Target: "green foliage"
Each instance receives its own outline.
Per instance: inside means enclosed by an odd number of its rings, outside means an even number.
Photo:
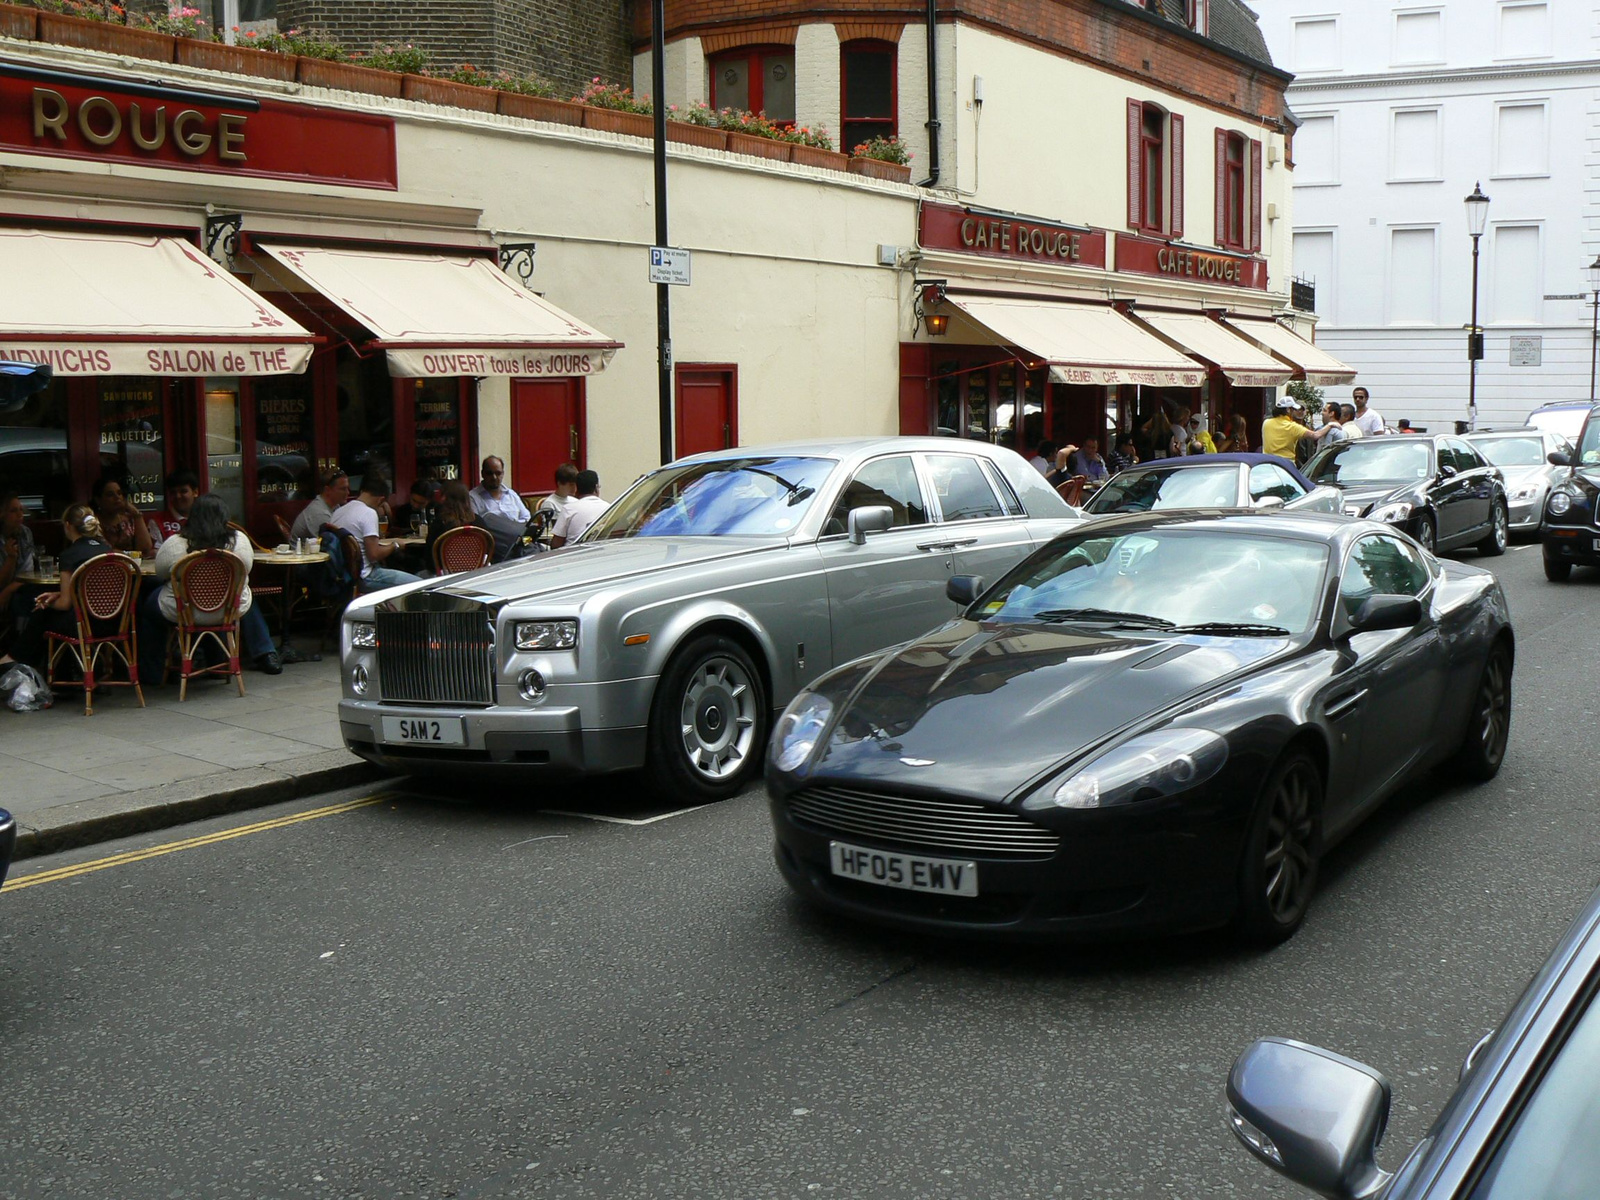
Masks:
[[[316,33],[293,28],[279,32],[241,31],[235,28],[236,44],[265,51],[335,62],[349,61],[351,55],[342,45]]]
[[[650,97],[636,97],[629,88],[616,84],[605,83],[596,75],[581,94],[573,98],[575,102],[601,108],[634,113],[649,114],[654,112]]]
[[[1303,380],[1292,380],[1286,386],[1286,394],[1302,405],[1308,413],[1320,412],[1323,404],[1324,393],[1322,389],[1314,386]]]
[[[362,66],[404,74],[426,74],[431,60],[430,52],[410,44],[399,46],[380,46],[363,55],[353,57]]]
[[[825,126],[818,125],[815,129],[803,126],[796,126],[783,131],[782,140],[832,152],[835,148],[833,140]]]

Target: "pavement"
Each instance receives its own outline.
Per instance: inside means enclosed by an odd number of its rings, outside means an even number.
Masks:
[[[321,660],[289,664],[278,677],[246,670],[243,698],[232,681],[220,677],[191,680],[186,701],[179,702],[177,685],[145,689],[144,709],[129,688],[97,689],[94,715],[85,718],[80,691],[59,691],[53,709],[17,714],[0,706],[0,806],[10,810],[18,823],[17,859],[45,854],[216,815],[284,801],[377,777],[376,770],[341,747],[336,708],[340,690],[336,657],[330,653]]]

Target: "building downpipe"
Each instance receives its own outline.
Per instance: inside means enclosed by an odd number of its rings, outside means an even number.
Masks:
[[[929,177],[918,185],[923,187],[936,186],[940,179],[940,138],[941,124],[939,116],[937,70],[937,0],[927,0],[926,14],[927,36],[928,110],[929,118],[925,125],[929,136]]]

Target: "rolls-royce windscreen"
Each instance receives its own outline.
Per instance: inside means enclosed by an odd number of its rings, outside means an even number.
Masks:
[[[810,457],[764,457],[688,463],[660,471],[637,484],[597,520],[583,541],[633,537],[704,536],[787,537],[795,531],[835,466],[835,460]]]
[[[1432,472],[1431,444],[1426,442],[1391,442],[1381,438],[1368,439],[1363,438],[1335,446],[1319,454],[1306,469],[1307,476],[1316,483],[1341,485],[1411,481],[1429,478]]]

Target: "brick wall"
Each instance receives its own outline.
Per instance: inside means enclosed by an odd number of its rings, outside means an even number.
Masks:
[[[411,44],[431,51],[435,64],[447,68],[466,62],[487,70],[537,74],[575,93],[596,74],[610,81],[628,82],[632,68],[625,0],[278,0],[278,28],[315,30],[358,50],[380,45]]]

